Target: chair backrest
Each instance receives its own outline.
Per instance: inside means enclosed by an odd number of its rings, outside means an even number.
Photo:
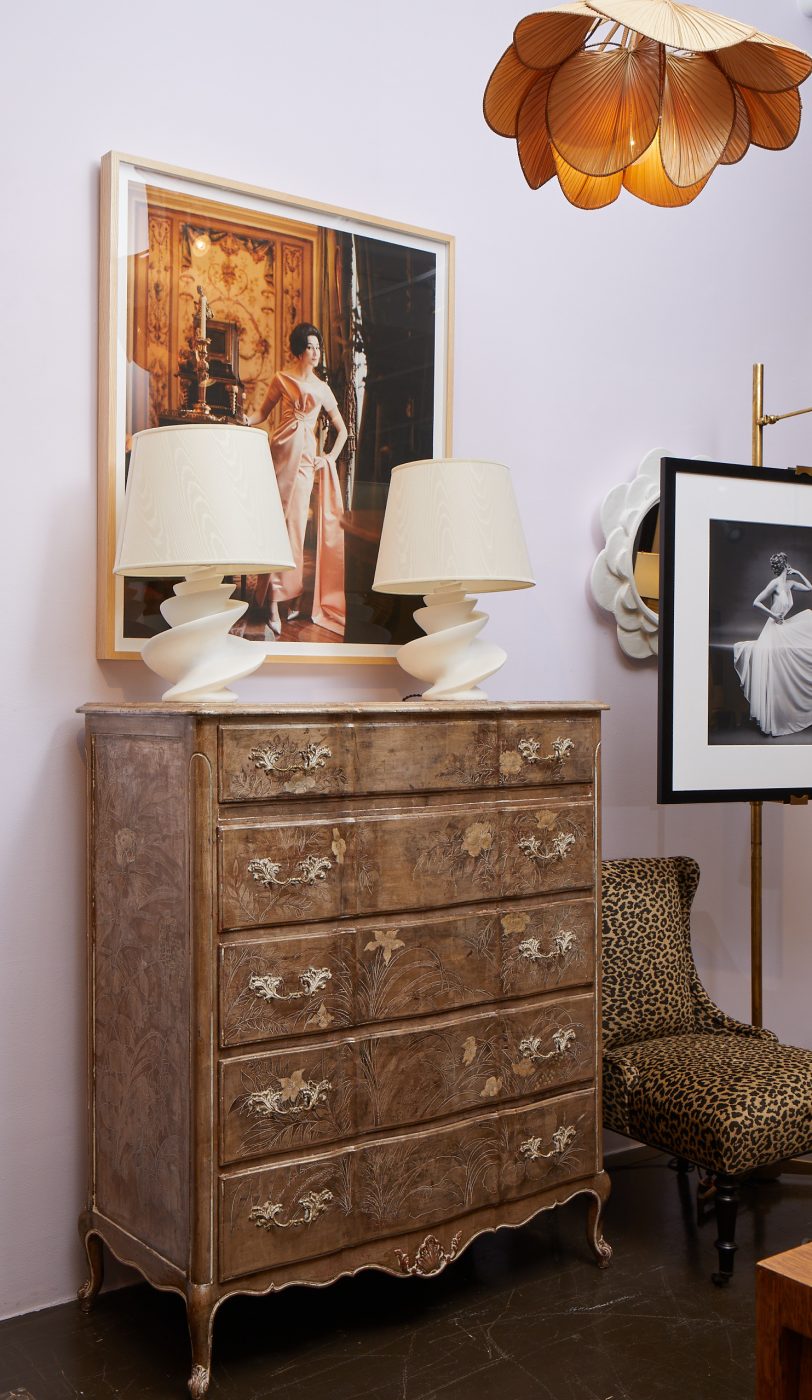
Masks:
[[[696,1023],[696,992],[698,980],[690,946],[690,910],[699,879],[699,866],[689,857],[618,859],[602,863],[603,946],[602,951],[602,1011],[604,1048],[693,1030]]]

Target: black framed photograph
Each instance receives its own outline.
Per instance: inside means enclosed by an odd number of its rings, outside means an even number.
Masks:
[[[662,803],[735,800],[781,799],[812,794],[812,478],[797,472],[663,457],[661,483],[661,593],[659,675],[658,801]]]

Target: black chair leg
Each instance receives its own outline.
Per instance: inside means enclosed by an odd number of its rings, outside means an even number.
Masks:
[[[715,1246],[718,1252],[719,1270],[712,1274],[713,1283],[720,1287],[727,1285],[732,1278],[736,1248],[735,1233],[738,1204],[738,1188],[736,1180],[724,1174],[717,1174],[715,1181],[715,1206],[718,1236]]]

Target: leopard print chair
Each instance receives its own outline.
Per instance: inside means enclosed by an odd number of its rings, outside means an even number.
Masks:
[[[812,1151],[812,1051],[782,1045],[771,1032],[733,1020],[712,1003],[697,974],[690,943],[690,910],[699,880],[699,866],[690,857],[621,859],[603,862],[603,947],[602,958],[603,1084],[604,1125],[608,1128],[674,1155],[682,1164],[692,1163],[714,1177],[719,1266],[713,1282],[727,1284],[733,1273],[738,1179],[752,1171]]]

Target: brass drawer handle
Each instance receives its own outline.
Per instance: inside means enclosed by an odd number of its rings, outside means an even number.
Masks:
[[[530,764],[545,762],[561,765],[575,748],[574,742],[571,738],[559,737],[553,740],[551,753],[547,755],[540,754],[540,740],[533,738],[523,738],[518,741],[516,748],[525,763]]]
[[[541,946],[538,938],[532,937],[522,941],[518,946],[518,952],[521,957],[532,962],[545,961],[567,956],[575,944],[575,934],[568,930],[560,930],[555,936],[552,949],[546,953],[541,951]]]
[[[283,986],[284,978],[273,974],[263,975],[252,975],[248,982],[249,989],[258,997],[269,1002],[276,1000],[283,1001],[293,1001],[313,995],[323,989],[333,976],[328,968],[316,968],[310,965],[297,977],[302,987],[299,991],[286,993],[279,990]]]
[[[333,1089],[330,1080],[304,1080],[299,1071],[277,1089],[270,1088],[248,1094],[244,1101],[244,1110],[264,1118],[272,1118],[278,1116],[299,1116],[310,1111],[326,1100],[328,1094]]]
[[[299,771],[306,773],[325,767],[328,759],[332,758],[332,751],[326,744],[310,743],[303,749],[298,751],[298,757],[295,762],[284,765],[282,761],[284,754],[283,748],[268,744],[256,746],[249,751],[249,758],[257,769],[269,773],[291,774]]]
[[[519,1044],[520,1058],[539,1063],[565,1054],[576,1041],[576,1031],[572,1028],[559,1028],[552,1035],[553,1050],[542,1053],[542,1038],[533,1036],[523,1039]]]
[[[333,864],[329,858],[310,855],[298,862],[296,868],[301,874],[280,879],[281,865],[269,858],[259,858],[249,861],[247,869],[255,881],[266,887],[276,886],[281,888],[293,886],[311,886],[325,879]]]
[[[520,1154],[530,1161],[544,1160],[563,1155],[568,1150],[576,1136],[576,1128],[569,1125],[561,1125],[552,1135],[552,1148],[548,1151],[542,1151],[543,1141],[540,1137],[531,1137],[520,1145]]]
[[[303,1213],[284,1222],[280,1217],[284,1207],[282,1203],[275,1203],[269,1200],[263,1205],[252,1208],[248,1217],[257,1227],[269,1231],[274,1226],[285,1229],[302,1225],[309,1225],[328,1209],[329,1203],[334,1199],[331,1191],[325,1190],[320,1192],[306,1192],[297,1202]]]
[[[543,846],[536,836],[525,837],[518,842],[518,846],[528,860],[544,863],[553,861],[566,859],[572,847],[576,845],[577,837],[571,832],[557,832],[548,845]]]

